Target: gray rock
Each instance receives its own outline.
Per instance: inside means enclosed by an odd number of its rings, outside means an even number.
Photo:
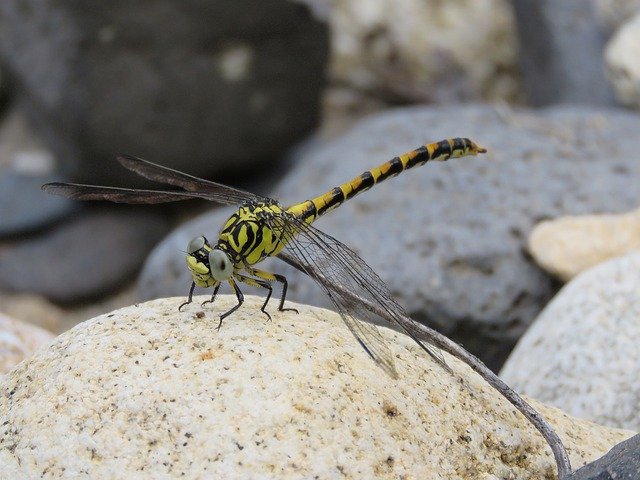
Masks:
[[[640,374],[640,353],[636,340],[640,334],[640,251],[601,264],[584,272],[568,283],[539,316],[519,342],[501,371],[502,378],[517,391],[560,408],[567,413],[605,425],[637,431],[640,430],[640,389],[638,385]]]
[[[200,174],[236,174],[272,158],[309,132],[317,123],[328,45],[327,23],[314,17],[307,6],[297,2],[284,0],[249,1],[160,0],[153,3],[85,1],[8,0],[0,3],[0,51],[30,100],[32,113],[59,158],[77,162],[82,159],[79,172],[81,179],[108,183],[125,178],[121,169],[113,169],[112,154],[122,152],[149,158],[156,162]]]
[[[533,225],[542,219],[572,213],[628,210],[637,203],[640,193],[638,152],[640,117],[624,111],[561,107],[536,112],[525,110],[500,115],[491,107],[401,108],[368,118],[341,138],[307,151],[274,192],[284,205],[309,198],[419,144],[457,135],[470,137],[490,150],[486,156],[430,165],[403,174],[348,203],[318,222],[317,226],[352,247],[384,278],[410,315],[443,331],[483,358],[490,366],[497,368],[520,335],[558,288],[524,253],[527,236]],[[230,210],[214,212],[187,224],[173,234],[153,252],[142,272],[139,291],[143,298],[185,294],[190,283],[182,254],[190,237],[204,233],[213,239]],[[330,305],[320,290],[306,277],[279,262],[268,267],[289,276],[291,299],[316,305]]]
[[[605,38],[599,27],[599,22],[592,2],[580,0],[514,0],[513,4],[517,20],[521,51],[520,56],[524,86],[531,103],[536,106],[567,102],[591,105],[612,105],[614,101],[612,92],[605,78],[602,60]]]
[[[566,479],[569,480],[637,480],[640,476],[640,435],[636,435],[622,442],[612,448],[607,454],[595,461],[586,465],[575,472]]]
[[[49,225],[69,214],[75,207],[71,201],[60,197],[52,197],[41,191],[40,186],[44,183],[61,180],[60,178],[50,175],[36,175],[20,174],[8,168],[0,171],[0,220],[0,237],[14,236]]]
[[[131,282],[150,249],[156,244],[166,230],[165,218],[157,212],[137,211],[122,208],[116,212],[98,211],[77,217],[51,231],[30,239],[3,244],[0,250],[0,290],[37,293],[55,301],[67,303],[92,298],[119,288]]]

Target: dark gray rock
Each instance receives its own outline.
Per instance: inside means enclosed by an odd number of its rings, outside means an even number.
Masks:
[[[578,103],[588,105],[611,105],[615,104],[611,89],[605,77],[602,57],[606,37],[600,30],[593,3],[581,0],[513,0],[513,4],[516,16],[518,33],[520,40],[520,58],[525,90],[531,103],[536,106],[560,103]]]
[[[124,170],[113,168],[112,155],[122,152],[138,155],[162,164],[204,175],[237,174],[275,157],[316,126],[328,47],[327,23],[314,17],[307,6],[291,0],[238,1],[180,0],[138,1],[8,0],[0,3],[0,51],[30,101],[32,114],[58,157],[70,162],[83,159],[79,173],[82,180],[104,183],[125,179]]]
[[[35,175],[21,174],[8,168],[0,170],[0,237],[9,237],[38,229],[53,223],[70,213],[76,206],[70,201],[61,197],[53,197],[42,192],[40,188],[43,183],[61,180],[53,175]]]
[[[568,480],[636,480],[640,479],[640,435],[635,435],[629,439],[613,447],[607,454],[595,461],[581,468],[565,479]]]
[[[25,291],[42,295],[54,301],[65,303],[94,298],[127,285],[133,280],[145,257],[166,231],[166,221],[158,212],[133,210],[124,207],[115,212],[99,211],[78,216],[50,231],[31,239],[1,244],[0,249],[0,290],[20,292]]]
[[[555,282],[532,262],[524,250],[531,227],[541,219],[568,214],[623,211],[635,208],[640,197],[640,162],[636,161],[640,145],[640,116],[623,111],[565,107],[538,111],[522,110],[499,115],[492,107],[400,108],[369,118],[335,141],[310,149],[276,189],[274,196],[287,205],[314,196],[421,143],[458,135],[470,137],[490,150],[485,156],[429,165],[403,174],[344,205],[317,222],[318,227],[354,248],[388,284],[411,316],[435,327],[464,345],[496,369],[515,342],[558,288]],[[165,240],[151,255],[141,275],[139,291],[143,298],[185,294],[190,283],[182,252],[191,237],[203,233],[213,240],[231,210],[216,211],[187,224]],[[277,260],[269,268],[289,276],[291,299],[318,305],[331,305],[312,281]]]

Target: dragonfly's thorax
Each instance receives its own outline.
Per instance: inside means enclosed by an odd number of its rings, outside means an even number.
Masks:
[[[219,248],[225,250],[234,264],[240,266],[257,264],[265,258],[277,254],[284,247],[281,223],[276,218],[285,214],[283,209],[275,202],[268,203],[256,202],[244,203],[225,223],[220,233],[218,244]]]

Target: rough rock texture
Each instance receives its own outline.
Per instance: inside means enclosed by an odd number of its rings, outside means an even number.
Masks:
[[[49,343],[55,336],[51,333],[38,327],[17,320],[0,313],[0,377],[25,358],[29,357],[33,352],[43,345]]]
[[[139,269],[145,257],[166,231],[166,219],[156,210],[132,210],[122,206],[119,210],[85,212],[59,225],[51,232],[21,240],[5,243],[0,250],[0,289],[7,291],[37,293],[55,301],[68,303],[94,297],[122,288]]]
[[[640,110],[640,64],[637,60],[640,56],[640,12],[623,25],[608,44],[605,53],[605,58],[609,79],[612,85],[617,100],[624,105],[635,108]]]
[[[469,99],[512,100],[518,96],[520,91],[517,69],[515,28],[511,8],[506,0],[480,0],[472,2],[461,0],[442,2],[415,0],[398,1],[390,0],[339,0],[331,2],[332,52],[332,76],[337,83],[346,84],[380,99],[392,102],[448,101]]]
[[[520,39],[520,58],[522,69],[524,87],[532,105],[546,105],[566,102],[590,105],[610,105],[614,103],[612,94],[603,71],[601,59],[605,40],[600,31],[593,2],[581,0],[514,0],[513,4],[517,21],[517,29]]]
[[[203,309],[196,302],[181,313],[176,310],[183,298],[165,299],[133,306],[87,321],[59,337],[52,345],[11,371],[0,385],[0,470],[14,479],[61,476],[162,478],[167,477],[205,478],[394,478],[469,479],[483,471],[485,478],[551,479],[555,467],[548,448],[541,437],[511,406],[456,360],[448,358],[454,377],[432,363],[408,338],[383,330],[395,353],[401,378],[393,381],[371,362],[335,313],[298,305],[300,313],[273,314],[272,323],[259,311],[263,298],[251,298],[216,332],[217,314],[235,305],[235,298],[223,296],[215,306]],[[631,433],[601,427],[536,403],[565,441],[575,467],[597,458]]]
[[[635,250],[640,250],[640,209],[626,214],[570,216],[542,222],[535,227],[529,238],[529,250],[537,263],[546,270],[564,281],[568,281],[579,273],[608,259],[629,253]]]
[[[635,436],[615,446],[603,457],[583,467],[571,475],[567,480],[632,480],[640,478],[640,434]]]
[[[573,415],[616,427],[640,430],[640,389],[637,381],[640,376],[640,351],[637,344],[640,332],[640,252],[608,261],[583,273],[570,282],[545,309],[517,345],[501,372],[501,377],[516,390],[559,407]]]
[[[636,161],[640,145],[640,117],[630,112],[561,107],[538,111],[520,110],[504,113],[485,106],[439,108],[410,108],[393,110],[362,121],[342,137],[308,150],[272,194],[286,204],[304,200],[422,143],[456,135],[469,136],[490,150],[487,155],[414,169],[372,189],[319,220],[316,226],[355,249],[390,286],[392,291],[411,316],[440,330],[463,344],[497,370],[515,342],[557,289],[557,283],[538,268],[524,252],[530,229],[541,220],[569,214],[627,211],[637,206],[640,195],[640,162]],[[191,238],[204,233],[213,241],[231,210],[218,210],[184,225],[165,240],[150,256],[141,275],[139,291],[143,299],[186,294],[191,281],[182,253]],[[306,277],[277,260],[263,267],[288,275],[290,282],[290,298],[313,305],[330,305],[321,290]]]
[[[326,23],[314,17],[304,4],[288,0],[238,1],[167,0],[141,1],[9,0],[0,2],[0,51],[31,103],[32,112],[59,157],[66,162],[82,160],[80,175],[92,181],[109,182],[122,178],[121,170],[112,168],[113,153],[124,152],[152,159],[156,162],[200,174],[237,173],[274,158],[316,126],[329,42]]]

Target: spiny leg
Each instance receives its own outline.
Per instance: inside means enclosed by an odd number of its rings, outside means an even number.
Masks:
[[[251,268],[247,268],[248,272],[253,275],[268,282],[276,281],[282,284],[283,286],[282,292],[278,309],[280,311],[292,311],[296,313],[299,313],[297,309],[293,308],[284,308],[284,304],[288,287],[288,282],[286,278],[282,275],[277,274],[257,269]],[[265,306],[266,308],[266,301]]]
[[[192,282],[188,296],[188,297],[187,301],[183,303],[179,306],[178,310],[181,311],[182,307],[183,307],[191,303],[192,303],[192,299],[194,291],[196,285],[195,282]]]
[[[213,292],[210,299],[205,301],[201,303],[201,307],[203,307],[207,304],[209,303],[213,303],[219,290],[221,283],[218,283],[214,288]]]
[[[269,313],[265,309],[272,294],[273,290],[271,284],[267,281],[255,278],[252,278],[241,274],[237,274],[236,277],[237,278],[244,283],[253,286],[264,288],[268,290],[268,293],[264,302],[260,310],[267,316],[269,321],[273,320],[272,319]]]
[[[225,318],[235,311],[243,304],[244,300],[244,296],[235,282],[233,278],[229,278],[228,281],[238,300],[238,304],[226,312],[221,314],[219,324],[217,330],[219,331],[221,327],[223,319]]]

